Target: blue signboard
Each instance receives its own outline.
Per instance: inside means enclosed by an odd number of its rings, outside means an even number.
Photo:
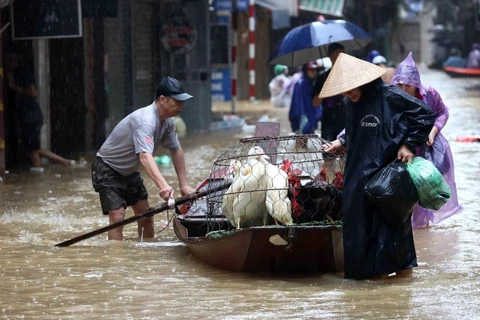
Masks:
[[[217,11],[232,11],[232,0],[215,0],[214,3],[214,9]]]
[[[216,22],[217,24],[228,25],[230,24],[230,16],[229,14],[223,15],[217,14],[216,17]]]
[[[236,9],[239,11],[247,11],[249,7],[249,1],[247,0],[236,0]]]
[[[211,87],[212,101],[216,102],[229,101],[231,100],[231,87],[230,68],[213,68],[211,76]]]

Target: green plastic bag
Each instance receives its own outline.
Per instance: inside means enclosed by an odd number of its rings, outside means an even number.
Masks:
[[[451,198],[451,190],[449,186],[438,169],[437,169],[433,163],[421,157],[415,157],[411,163],[406,163],[407,170],[417,189],[419,200],[419,205],[426,209],[438,210]]]

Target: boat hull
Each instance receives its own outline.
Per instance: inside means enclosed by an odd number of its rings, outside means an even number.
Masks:
[[[271,226],[253,227],[237,230],[217,238],[207,238],[201,228],[206,226],[205,220],[182,219],[175,217],[173,221],[174,230],[178,238],[185,243],[196,258],[210,265],[221,269],[239,272],[262,273],[277,273],[300,274],[305,273],[314,274],[343,271],[343,238],[342,229],[337,227],[312,225],[306,226],[299,225],[291,226]],[[229,225],[227,220],[215,223],[219,229]]]
[[[447,66],[442,69],[448,74],[453,77],[480,77],[480,69],[461,68],[453,67],[447,67]]]

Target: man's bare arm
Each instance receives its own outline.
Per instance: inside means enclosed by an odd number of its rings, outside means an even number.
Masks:
[[[174,165],[178,179],[180,188],[182,195],[188,195],[196,191],[191,188],[188,184],[187,180],[186,169],[184,154],[183,150],[180,146],[178,148],[170,150],[172,161]]]
[[[168,202],[169,198],[173,189],[167,182],[161,174],[157,164],[153,158],[152,154],[145,152],[141,152],[139,155],[140,161],[144,167],[147,173],[152,180],[155,184],[160,190],[159,194],[161,198]]]

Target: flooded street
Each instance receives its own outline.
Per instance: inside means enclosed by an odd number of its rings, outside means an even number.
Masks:
[[[450,119],[442,132],[449,141],[455,161],[455,172],[460,204],[464,207],[463,211],[439,224],[414,232],[419,267],[409,277],[361,281],[345,280],[342,273],[313,276],[276,277],[227,272],[213,268],[196,260],[176,237],[171,227],[164,228],[173,212],[155,215],[157,238],[154,242],[143,243],[136,240],[136,223],[127,225],[124,230],[127,242],[106,241],[106,233],[65,248],[57,248],[55,244],[108,225],[108,219],[101,214],[98,196],[92,189],[89,166],[83,169],[68,169],[55,165],[47,166],[43,174],[11,173],[0,186],[0,319],[295,319],[327,319],[335,317],[349,319],[480,319],[480,202],[479,198],[480,168],[480,143],[462,143],[454,141],[457,136],[480,135],[480,78],[451,78],[443,72],[421,69],[422,82],[437,89],[450,110]],[[209,174],[214,159],[226,148],[251,133],[233,132],[216,132],[189,136],[181,140],[186,156],[189,182],[193,187]],[[272,108],[266,101],[258,104],[240,103],[238,112],[252,125],[254,119],[265,114],[279,119],[282,134],[289,134],[288,110]],[[160,201],[154,185],[143,172],[152,205]],[[161,170],[179,195],[175,172],[172,166]],[[214,105],[214,111],[229,111],[230,105]],[[91,163],[92,155],[86,159]]]

